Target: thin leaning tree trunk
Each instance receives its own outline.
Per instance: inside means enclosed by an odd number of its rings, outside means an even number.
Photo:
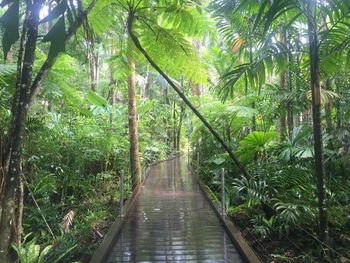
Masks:
[[[245,168],[240,162],[231,149],[225,142],[218,133],[207,121],[200,113],[191,103],[187,98],[176,85],[165,73],[153,60],[148,54],[142,46],[139,40],[133,31],[133,26],[134,14],[131,10],[129,13],[127,25],[129,34],[134,43],[137,48],[143,55],[151,65],[167,82],[175,91],[181,98],[184,102],[191,110],[202,122],[223,147],[226,152],[227,152],[231,159],[237,166],[244,176],[248,179],[252,178]]]

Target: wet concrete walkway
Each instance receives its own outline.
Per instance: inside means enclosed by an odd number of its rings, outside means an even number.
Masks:
[[[178,158],[153,166],[136,203],[129,215],[120,235],[119,235],[108,256],[107,262],[189,262],[242,262],[241,258],[225,231],[221,223],[200,189],[195,179],[189,174],[186,161],[179,158]]]

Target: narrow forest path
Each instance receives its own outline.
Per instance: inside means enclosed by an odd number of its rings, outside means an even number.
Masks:
[[[244,262],[232,243],[219,219],[201,190],[196,180],[190,173],[187,167],[187,163],[184,158],[175,158],[152,167],[134,207],[130,212],[124,226],[108,256],[107,263],[119,262]]]

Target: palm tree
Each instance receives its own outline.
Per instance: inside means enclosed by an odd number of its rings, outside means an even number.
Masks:
[[[256,25],[264,25],[265,33],[278,21],[283,14],[288,14],[289,21],[284,21],[289,24],[298,23],[307,27],[309,64],[310,74],[310,85],[311,89],[314,143],[314,158],[318,197],[319,219],[319,234],[321,241],[325,243],[327,248],[328,238],[327,209],[326,200],[325,173],[322,134],[321,109],[321,78],[320,73],[325,73],[328,69],[322,66],[322,61],[326,66],[326,61],[332,57],[332,59],[342,57],[343,49],[349,39],[348,34],[342,35],[338,32],[344,32],[345,27],[349,30],[347,22],[350,16],[350,8],[346,1],[341,1],[335,0],[326,2],[287,0],[275,1],[265,0],[261,2],[259,12],[256,21]],[[326,27],[324,25],[324,21],[329,21]]]

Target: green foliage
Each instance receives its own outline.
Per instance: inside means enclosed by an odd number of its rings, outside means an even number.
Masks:
[[[171,6],[165,10],[161,10],[160,15],[161,25],[165,28],[171,28],[175,29],[189,37],[201,37],[208,32],[212,30],[212,25],[207,14],[205,14],[203,10],[199,10],[197,5],[194,7],[188,7],[180,8],[177,6]]]
[[[86,95],[86,97],[87,101],[95,106],[106,107],[108,104],[107,100],[100,96],[94,92],[90,90],[89,90]]]
[[[175,78],[179,78],[183,75],[197,83],[207,83],[207,78],[205,70],[196,53],[193,47],[181,33],[173,29],[163,28],[156,25],[150,28],[146,27],[142,27],[142,31],[140,33],[140,40],[142,45],[159,66]],[[170,53],[172,58],[176,57],[175,61],[169,57]],[[136,29],[141,27],[140,24]]]
[[[31,239],[30,241],[26,242],[27,238],[32,234],[30,232],[24,239],[25,243],[18,246],[14,245],[13,246],[13,247],[17,254],[20,263],[42,263],[44,262],[44,258],[49,252],[52,248],[53,247],[52,245],[48,245],[41,249],[40,245],[36,244],[36,238]]]
[[[273,140],[277,138],[277,133],[275,132],[261,132],[255,131],[247,136],[241,141],[239,143],[238,154],[244,159],[252,158],[254,156],[259,156],[264,154]]]
[[[233,197],[235,198],[239,198],[245,202],[247,203],[247,208],[252,207],[258,205],[262,202],[266,202],[268,200],[269,196],[268,191],[268,186],[266,182],[261,180],[257,182],[256,178],[249,179],[249,180],[243,177],[241,178],[237,178],[232,181],[232,190],[234,194]]]
[[[24,237],[23,243],[17,246],[15,245],[12,246],[15,251],[16,251],[18,258],[18,262],[21,263],[42,263],[47,262],[48,255],[50,254],[54,247],[53,245],[47,245],[43,248],[41,250],[41,246],[36,243],[37,242],[37,238],[33,238],[29,241],[26,240],[33,234],[31,232]],[[77,246],[78,245],[73,245],[65,251],[64,251],[59,255],[56,256],[51,262],[55,263],[59,263],[66,256],[74,250]]]
[[[310,142],[311,129],[308,127],[299,126],[294,128],[291,134],[291,136],[287,138],[285,142],[280,143],[277,147],[277,151],[278,151],[282,159],[287,161],[296,158],[309,158],[313,156],[313,146]]]
[[[51,60],[57,56],[60,52],[65,52],[65,38],[66,34],[65,27],[65,22],[64,17],[61,17],[48,33],[43,39],[42,41],[45,42],[51,42],[50,49],[48,55],[48,59]]]
[[[273,228],[274,217],[271,217],[269,220],[264,217],[263,215],[259,214],[257,215],[256,215],[249,221],[253,224],[252,233],[261,239],[267,238],[271,233]]]
[[[280,237],[285,234],[289,234],[291,230],[293,230],[300,225],[300,221],[307,219],[315,218],[313,212],[308,205],[299,205],[291,203],[285,203],[277,200],[274,204],[274,208],[277,214],[274,218],[274,231],[279,232]]]
[[[7,64],[0,64],[0,82],[1,84],[0,91],[6,87],[7,87],[12,83],[14,82],[16,72],[16,68],[15,65]]]
[[[19,39],[19,0],[14,0],[12,1],[5,1],[5,3],[2,3],[1,6],[6,5],[8,5],[8,9],[6,11],[2,16],[0,19],[0,23],[3,29],[2,43],[2,47],[4,55],[5,61],[7,56],[7,55],[10,50],[12,45]]]
[[[115,24],[115,20],[119,18],[116,17],[122,18],[123,16],[121,10],[116,8],[112,8],[117,2],[118,1],[103,0],[96,2],[96,5],[90,13],[89,12],[88,18],[91,25],[94,31],[97,35],[101,35],[106,32],[112,27],[112,25],[116,26],[120,26],[121,25]],[[113,13],[116,11],[118,13]]]
[[[67,35],[75,32],[75,25],[86,1],[43,1],[43,7],[51,11],[40,22],[34,69],[35,74],[45,61],[59,55],[30,110],[25,131],[22,167],[30,188],[58,239],[54,247],[37,245],[53,243],[40,214],[25,189],[24,233],[33,232],[35,237],[15,249],[21,262],[56,261],[68,262],[81,261],[90,256],[100,241],[98,233],[104,234],[118,213],[117,204],[120,198],[118,174],[122,169],[125,173],[126,191],[130,191],[127,90],[130,57],[135,62],[140,154],[143,167],[157,160],[164,159],[175,151],[192,150],[193,159],[200,153],[199,173],[217,200],[220,195],[220,170],[226,168],[226,204],[230,215],[243,221],[242,227],[263,242],[291,240],[306,250],[273,248],[263,260],[316,262],[322,247],[314,240],[310,242],[300,228],[312,233],[317,232],[317,192],[313,158],[314,154],[309,63],[307,33],[307,19],[311,18],[306,1],[259,1],[249,0],[227,1],[215,0],[207,7],[198,1],[142,1],[137,4],[124,0],[118,1],[99,0],[84,22],[84,30],[77,31],[74,41],[66,42]],[[327,176],[326,189],[329,204],[330,246],[348,257],[349,242],[348,215],[350,167],[349,88],[350,39],[349,35],[350,7],[348,1],[316,1],[314,29],[319,39],[323,137]],[[2,32],[2,46],[5,56],[9,52],[10,64],[0,64],[0,158],[6,153],[11,117],[11,105],[15,88],[17,66],[14,60],[18,55],[18,34],[23,24],[26,3],[12,0],[2,2],[3,11],[0,20]],[[153,71],[127,39],[126,22],[131,8],[134,13],[133,28],[141,43],[157,64],[168,73],[176,84],[239,157],[253,177],[243,178],[223,150],[199,120],[187,112],[183,104],[169,88],[164,79]],[[75,215],[68,233],[63,233],[60,224],[67,211],[74,211]],[[92,54],[97,58],[98,78],[93,92],[90,88],[92,63]],[[180,147],[174,146],[178,136]]]

